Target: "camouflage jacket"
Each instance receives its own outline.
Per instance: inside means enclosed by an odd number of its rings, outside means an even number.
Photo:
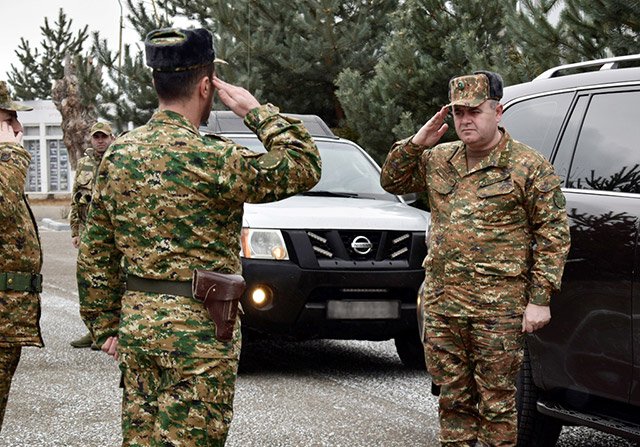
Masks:
[[[245,118],[246,125],[256,133],[267,149],[267,153],[256,153],[218,136],[201,137],[197,129],[183,116],[171,111],[157,111],[145,126],[136,129],[117,139],[106,152],[99,169],[85,232],[81,236],[78,264],[78,277],[82,317],[100,344],[107,336],[119,334],[119,349],[150,353],[179,353],[203,357],[237,357],[239,350],[239,320],[233,342],[220,344],[214,337],[214,326],[201,303],[189,297],[131,291],[123,292],[118,271],[121,264],[126,274],[147,278],[189,282],[195,268],[230,273],[241,273],[240,238],[244,203],[276,201],[312,188],[320,178],[321,162],[315,143],[301,122],[280,116],[276,107],[265,105],[252,110]]]
[[[71,209],[69,217],[72,237],[78,236],[82,233],[85,224],[90,203],[94,180],[101,158],[97,154],[93,148],[87,148],[84,156],[78,160],[72,192]]]
[[[40,273],[42,262],[41,248],[35,220],[24,194],[24,186],[31,156],[20,144],[0,143],[0,224],[2,228],[0,235],[0,272]],[[33,346],[43,346],[39,324],[40,312],[40,303],[39,294],[19,291],[0,291],[0,348],[14,345]]]
[[[560,179],[555,175],[553,166],[534,150],[512,139],[502,128],[503,136],[497,147],[471,170],[467,169],[465,145],[461,142],[445,143],[430,149],[412,144],[410,138],[395,144],[383,167],[381,181],[384,189],[397,194],[426,191],[431,213],[431,223],[428,239],[428,254],[424,263],[426,273],[424,301],[431,311],[453,316],[521,315],[527,302],[548,306],[551,292],[559,288],[570,241],[568,222]]]

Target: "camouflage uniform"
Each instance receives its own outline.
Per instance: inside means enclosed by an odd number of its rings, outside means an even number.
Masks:
[[[470,169],[467,168],[465,144],[460,141],[440,144],[431,149],[411,143],[411,137],[394,145],[383,167],[381,181],[385,189],[396,194],[426,191],[431,213],[431,224],[428,241],[428,254],[424,262],[426,274],[421,298],[424,308],[424,338],[428,368],[434,382],[442,387],[439,400],[442,445],[473,445],[477,440],[492,446],[515,445],[516,435],[515,380],[521,364],[523,337],[521,332],[523,313],[527,303],[549,305],[551,291],[559,289],[564,263],[569,247],[569,230],[560,180],[549,163],[536,151],[512,139],[501,127],[502,138],[490,154]]]
[[[121,290],[118,271],[121,261],[127,275],[175,281],[189,281],[195,268],[230,273],[240,273],[240,237],[244,202],[258,203],[279,200],[311,188],[320,178],[320,157],[314,142],[300,121],[282,117],[274,106],[267,105],[251,110],[244,121],[260,138],[269,152],[258,154],[220,137],[201,137],[195,127],[182,115],[168,110],[156,112],[147,124],[117,139],[107,151],[99,169],[86,231],[82,234],[78,265],[78,280],[88,293],[80,295],[81,314],[100,345],[110,336],[117,335],[124,376],[123,431],[124,445],[167,445],[172,442],[181,445],[223,445],[232,415],[232,405],[240,342],[240,323],[238,319],[232,342],[225,343],[215,340],[215,326],[202,305],[190,297]]]
[[[2,423],[12,378],[19,361],[22,346],[43,346],[39,324],[41,279],[39,275],[42,263],[41,248],[36,223],[24,193],[24,188],[27,172],[31,157],[27,150],[17,143],[0,143],[0,224],[2,228],[0,235],[0,364],[0,430]],[[18,105],[10,100],[5,83],[0,81],[0,110],[32,110]]]
[[[72,237],[78,236],[83,232],[91,199],[92,190],[96,172],[101,160],[101,156],[92,148],[85,149],[85,155],[77,161],[76,172],[72,192],[71,212],[69,217]]]

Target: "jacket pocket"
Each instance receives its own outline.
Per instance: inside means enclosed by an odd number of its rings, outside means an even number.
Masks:
[[[523,273],[524,269],[522,265],[516,262],[504,261],[494,261],[492,262],[481,262],[475,263],[474,268],[476,272],[483,275],[503,277],[517,277]]]

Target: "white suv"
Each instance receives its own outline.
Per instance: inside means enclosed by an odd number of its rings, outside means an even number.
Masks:
[[[364,150],[350,141],[336,137],[319,117],[310,115],[289,115],[303,120],[318,146],[323,163],[321,181],[309,191],[281,201],[265,204],[246,204],[243,220],[242,249],[243,275],[247,283],[247,291],[242,300],[244,314],[242,318],[243,332],[251,337],[268,335],[294,339],[312,339],[317,338],[375,340],[394,339],[399,356],[406,366],[424,369],[424,354],[417,327],[416,296],[425,273],[421,264],[426,253],[425,234],[430,214],[410,206],[402,198],[383,191],[379,181],[380,168]],[[265,150],[255,135],[232,112],[212,112],[208,126],[201,128],[201,132],[219,134],[255,151]]]

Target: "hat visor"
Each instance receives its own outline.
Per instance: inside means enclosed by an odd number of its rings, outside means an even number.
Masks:
[[[457,100],[453,101],[446,105],[446,107],[456,106],[473,107],[477,107],[479,106],[488,100],[487,98],[481,99],[483,98],[479,99],[465,99]]]
[[[8,103],[4,103],[0,104],[0,109],[4,110],[19,111],[32,111],[33,109],[32,107],[19,104],[15,102],[11,101]]]
[[[95,130],[92,132],[90,134],[91,137],[98,133],[101,133],[107,136],[109,136],[109,133],[104,131],[105,130],[97,129],[99,130]]]

